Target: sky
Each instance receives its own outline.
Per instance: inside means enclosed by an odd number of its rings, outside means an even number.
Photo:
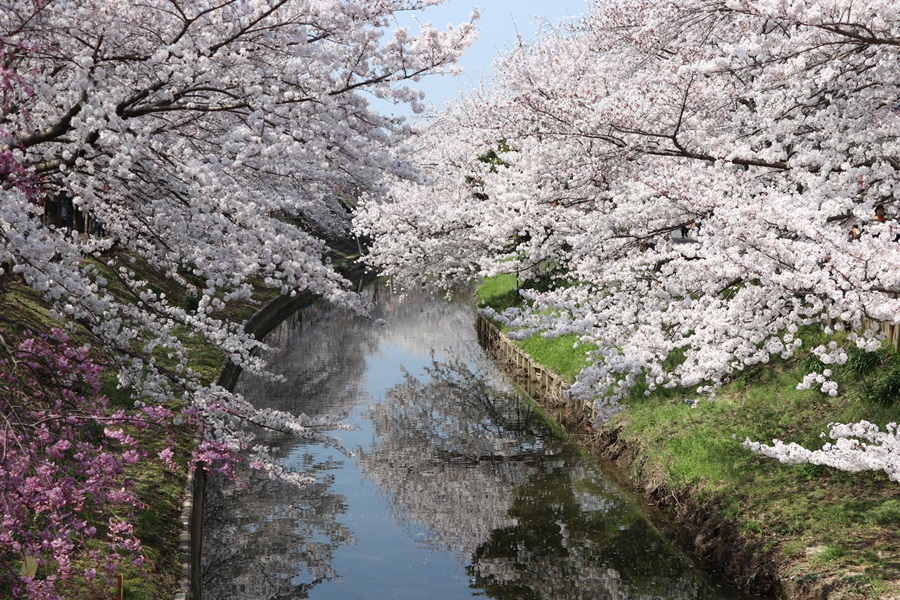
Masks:
[[[531,38],[544,22],[554,23],[568,17],[576,17],[586,12],[587,6],[585,0],[448,0],[443,4],[411,15],[403,14],[399,25],[409,25],[411,34],[418,30],[414,18],[421,23],[429,22],[438,29],[443,29],[449,23],[458,24],[468,21],[472,8],[477,7],[482,14],[477,24],[479,31],[478,38],[462,57],[459,64],[465,68],[465,74],[458,76],[428,76],[414,86],[427,93],[427,101],[439,106],[458,97],[460,91],[477,87],[481,81],[488,83],[492,77],[491,62],[499,52],[511,48],[518,31],[526,40]],[[382,109],[386,113],[409,115],[410,111],[405,106]]]

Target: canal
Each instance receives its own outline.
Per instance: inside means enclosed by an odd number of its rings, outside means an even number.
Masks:
[[[368,320],[322,303],[301,310],[268,335],[273,369],[285,377],[281,382],[242,376],[236,389],[255,404],[343,422],[351,428],[334,431],[338,446],[284,436],[259,433],[288,467],[312,479],[303,489],[242,468],[232,482],[210,477],[203,543],[203,590],[208,600],[297,598],[354,600],[387,598],[447,600],[481,597],[501,599],[745,599],[742,593],[713,583],[689,558],[667,542],[647,520],[638,499],[615,486],[596,465],[555,432],[509,385],[478,346],[470,296],[449,302],[414,293],[396,294],[385,284],[375,284],[363,291],[375,306]]]

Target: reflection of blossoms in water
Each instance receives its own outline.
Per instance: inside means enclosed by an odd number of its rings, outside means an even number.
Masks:
[[[278,333],[281,346],[274,350],[284,382],[245,379],[243,393],[256,405],[319,416],[346,415],[360,430],[338,433],[349,446],[359,446],[357,461],[320,446],[280,436],[265,437],[269,445],[281,447],[286,466],[314,477],[317,483],[304,493],[255,476],[242,487],[212,493],[207,523],[220,532],[205,537],[205,597],[218,600],[321,597],[372,598],[394,597],[617,598],[713,599],[686,559],[672,550],[617,491],[581,455],[552,436],[532,406],[516,397],[478,347],[471,306],[446,304],[409,293],[399,297],[381,289],[370,296],[377,304],[371,321],[334,313],[324,306],[310,309]],[[398,372],[402,363],[413,374]]]
[[[259,430],[256,442],[283,449],[278,453],[288,468],[315,481],[300,489],[249,469],[241,469],[234,483],[215,478],[209,481],[204,522],[203,573],[204,598],[219,600],[238,600],[280,598],[306,598],[313,587],[340,577],[332,565],[336,549],[355,543],[352,531],[338,521],[348,509],[344,497],[334,492],[332,471],[342,465],[317,443]],[[357,403],[365,368],[366,337],[345,324],[361,320],[326,304],[317,304],[298,313],[274,329],[265,341],[270,345],[274,371],[281,376],[279,380],[242,374],[238,389],[256,406],[308,414],[317,419],[325,416],[330,423],[346,414]]]
[[[689,560],[664,540],[621,494],[575,453],[563,452],[554,460],[538,461],[528,482],[515,490],[510,515],[516,519],[517,525],[496,530],[477,548],[467,569],[476,585],[492,597],[539,598],[565,600],[588,598],[690,600],[712,599],[720,597],[693,568]]]
[[[323,582],[340,577],[332,567],[335,550],[355,542],[352,533],[337,520],[347,509],[343,497],[332,492],[328,472],[336,466],[331,461],[313,462],[310,457],[304,472],[314,476],[318,482],[299,489],[282,481],[270,479],[253,470],[243,469],[234,482],[227,482],[216,476],[208,481],[203,554],[203,597],[219,600],[241,600],[261,598],[306,598],[310,589]]]
[[[529,403],[486,382],[487,376],[472,371],[465,360],[434,361],[423,381],[410,376],[387,393],[384,404],[371,407],[375,438],[371,449],[359,452],[360,469],[389,497],[394,517],[412,531],[420,532],[420,542],[429,549],[453,551],[465,562],[474,586],[492,597],[539,598],[661,598],[683,600],[717,597],[684,556],[664,541],[618,490],[601,477],[594,466],[553,436]]]
[[[471,294],[460,292],[455,300],[435,298],[422,289],[415,288],[394,294],[382,287],[373,298],[382,302],[372,315],[383,322],[381,341],[385,345],[399,347],[412,354],[427,356],[436,350],[442,351],[449,347],[456,353],[465,347],[478,351],[477,339],[474,328],[475,310],[471,303]]]
[[[377,332],[372,335],[366,321],[330,304],[324,303],[310,306],[287,319],[269,333],[265,341],[271,348],[266,357],[270,361],[272,371],[279,377],[275,379],[242,374],[237,387],[255,406],[280,409],[291,413],[329,417],[333,421],[343,417],[358,403],[367,364],[366,355],[377,342]]]
[[[465,557],[470,556],[479,541],[485,539],[496,528],[516,524],[508,515],[510,492],[528,478],[528,466],[523,458],[539,447],[539,440],[521,427],[531,416],[531,410],[516,397],[493,389],[458,361],[445,364],[435,362],[429,371],[431,382],[424,383],[407,374],[405,382],[388,391],[384,404],[372,406],[370,416],[374,427],[372,448],[358,451],[360,468],[382,491],[389,494],[394,517],[412,530],[423,525],[428,532],[420,541],[425,547],[449,551]]]

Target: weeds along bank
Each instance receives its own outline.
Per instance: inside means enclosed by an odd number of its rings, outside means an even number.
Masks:
[[[589,411],[566,402],[550,402],[546,407],[567,431],[598,458],[614,461],[626,471],[632,485],[672,515],[681,526],[672,533],[688,549],[750,591],[797,599],[843,598],[900,599],[900,486],[880,471],[846,472],[819,465],[786,465],[750,452],[742,443],[747,439],[769,443],[774,437],[814,449],[824,443],[819,434],[829,431],[829,423],[867,420],[882,426],[900,419],[900,354],[887,345],[877,352],[852,352],[845,364],[831,367],[842,392],[834,397],[815,389],[796,389],[807,374],[828,368],[814,352],[802,350],[790,361],[774,361],[739,373],[710,401],[692,389],[661,389],[648,396],[640,384],[625,402],[625,410],[606,424],[593,424]],[[555,371],[570,382],[585,363],[588,348],[574,348],[572,338],[547,339],[536,336],[518,343],[533,360]],[[485,281],[479,290],[478,303],[500,309],[516,301],[515,278],[503,276]],[[831,342],[831,337],[813,328],[797,332],[806,350]]]

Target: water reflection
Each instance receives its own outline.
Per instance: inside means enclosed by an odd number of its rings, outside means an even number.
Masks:
[[[607,481],[577,451],[553,434],[530,405],[514,394],[477,347],[472,310],[465,301],[450,304],[374,287],[369,291],[377,305],[375,320],[362,320],[326,307],[311,307],[269,337],[285,382],[242,380],[243,392],[257,405],[310,414],[341,415],[358,429],[339,433],[344,447],[356,449],[352,458],[330,449],[280,436],[269,438],[288,466],[314,476],[317,483],[303,491],[244,471],[235,483],[212,480],[204,543],[204,597],[209,598],[420,598],[447,599],[480,596],[515,599],[645,598],[706,599],[743,598],[710,586],[686,557],[664,541],[625,495]]]
[[[474,586],[490,597],[508,599],[641,598],[693,599],[718,597],[687,558],[665,542],[625,495],[607,481],[578,451],[555,436],[532,408],[517,396],[491,387],[460,360],[434,364],[426,381],[411,377],[387,393],[385,403],[374,410],[372,450],[360,452],[360,468],[389,496],[395,518],[404,523],[422,525],[428,532],[422,547],[455,552],[469,563],[466,568]]]
[[[223,482],[219,477],[209,481],[203,548],[204,597],[217,599],[308,598],[308,591],[322,582],[337,577],[332,565],[335,550],[354,541],[352,532],[337,520],[347,509],[345,500],[330,489],[328,472],[334,469],[334,464],[310,460],[304,470],[319,477],[319,481],[298,495],[286,484],[266,478],[253,471],[243,470],[235,482]]]
[[[526,429],[534,416],[530,406],[508,392],[498,392],[468,370],[461,361],[455,360],[445,365],[436,363],[425,371],[433,378],[425,382],[408,375],[403,383],[389,390],[383,403],[373,407],[370,414],[373,432],[370,449],[358,449],[361,472],[388,495],[392,516],[409,530],[424,526],[417,540],[423,548],[452,552],[464,560],[473,554],[481,540],[488,539],[492,531],[517,524],[515,519],[508,514],[514,489],[527,482],[529,475],[528,456],[540,453],[540,441]]]
[[[315,477],[316,483],[299,492],[295,486],[271,479],[247,467],[238,467],[236,480],[231,482],[215,476],[208,479],[203,544],[203,597],[222,600],[285,598],[308,598],[310,590],[321,583],[339,577],[333,566],[335,550],[356,542],[352,531],[341,521],[347,509],[347,499],[333,489],[335,470],[341,468],[347,458],[334,451],[328,452],[288,436],[262,431],[254,431],[260,443],[278,448],[276,456],[293,462],[294,469]],[[285,377],[284,381],[242,376],[237,389],[257,405],[310,415],[345,416],[357,403],[365,374],[367,344],[355,336],[346,312],[327,305],[312,305],[280,325],[266,339],[272,349],[273,370]]]

